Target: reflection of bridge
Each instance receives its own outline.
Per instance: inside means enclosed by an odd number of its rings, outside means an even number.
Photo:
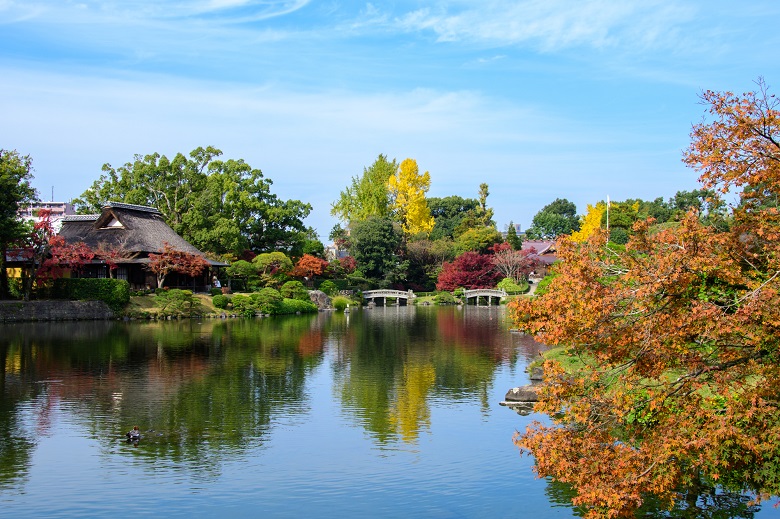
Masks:
[[[412,290],[404,291],[384,289],[377,290],[363,291],[363,298],[376,303],[376,299],[381,299],[384,306],[387,298],[393,298],[398,299],[399,305],[402,302],[407,303],[409,299],[415,298],[416,296]]]
[[[476,298],[476,304],[479,305],[479,297],[486,297],[487,299],[488,305],[492,305],[493,297],[496,297],[498,301],[499,301],[507,296],[507,294],[504,290],[484,289],[474,289],[470,290],[464,290],[463,296],[466,301],[471,298]]]

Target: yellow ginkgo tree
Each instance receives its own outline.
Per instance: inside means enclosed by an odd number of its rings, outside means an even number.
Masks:
[[[393,211],[402,225],[404,232],[408,235],[415,235],[421,233],[429,233],[434,227],[434,219],[431,215],[425,196],[430,186],[430,175],[428,171],[420,175],[417,163],[414,159],[408,158],[401,162],[397,173],[388,179],[388,189],[391,195]]]
[[[576,231],[571,234],[571,240],[575,242],[584,242],[597,230],[601,228],[601,223],[606,209],[606,205],[602,200],[595,205],[587,204],[587,213],[582,217],[579,231]]]

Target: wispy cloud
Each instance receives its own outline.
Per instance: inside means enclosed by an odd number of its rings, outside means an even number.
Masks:
[[[311,0],[137,0],[131,3],[113,0],[55,0],[30,0],[22,2],[14,0],[6,0],[0,3],[0,10],[6,20],[18,22],[35,18],[42,19],[50,23],[71,23],[75,21],[83,23],[100,20],[104,22],[137,23],[151,23],[167,20],[183,20],[207,17],[211,24],[230,24],[255,22],[290,14],[308,5]]]
[[[669,37],[674,36],[679,26],[692,19],[697,10],[683,4],[661,0],[641,2],[616,2],[609,0],[584,0],[577,2],[562,0],[529,0],[514,2],[488,0],[477,4],[456,2],[440,4],[436,7],[419,9],[400,16],[397,21],[408,31],[432,31],[442,42],[461,41],[497,45],[529,44],[546,51],[551,51],[580,46],[596,48],[616,47],[621,45],[665,47],[670,44]]]
[[[14,102],[0,101],[0,107],[8,124],[0,129],[0,141],[34,156],[39,187],[44,191],[55,185],[59,197],[68,198],[79,195],[100,175],[100,166],[107,161],[117,166],[132,159],[134,153],[186,153],[198,146],[216,145],[230,158],[241,158],[264,171],[274,182],[274,189],[281,197],[307,200],[315,206],[311,224],[323,230],[330,228],[328,208],[343,187],[381,152],[400,159],[413,157],[436,178],[436,196],[474,196],[481,180],[497,187],[530,178],[547,161],[542,150],[555,151],[557,161],[581,161],[588,148],[603,146],[611,137],[589,135],[577,121],[565,120],[533,107],[494,101],[475,92],[416,89],[403,92],[358,94],[346,91],[294,92],[271,85],[252,87],[214,82],[195,82],[150,75],[124,80],[17,70],[0,80],[0,87]],[[497,194],[493,204],[507,222],[514,198]],[[517,154],[526,152],[527,161],[518,169]],[[561,150],[561,140],[574,144],[575,150]],[[62,140],[62,135],[79,135],[77,140]],[[46,121],[46,132],[41,132],[40,121]],[[59,115],[54,119],[46,119],[51,112]]]

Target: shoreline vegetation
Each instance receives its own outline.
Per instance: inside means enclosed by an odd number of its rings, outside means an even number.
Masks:
[[[67,300],[51,299],[27,301],[9,300],[0,302],[0,323],[108,320],[161,320],[203,318],[216,318],[265,317],[329,311],[344,312],[346,308],[367,307],[372,306],[359,299],[338,295],[332,298],[319,291],[312,291],[312,298],[300,299],[282,298],[289,307],[274,311],[264,311],[262,305],[238,307],[229,301],[238,296],[239,301],[248,300],[258,293],[238,293],[220,297],[206,293],[193,293],[187,290],[172,289],[163,291],[163,298],[159,293],[137,294],[131,295],[126,305],[119,309],[113,309],[105,302],[97,300]],[[437,306],[466,304],[457,293],[438,292],[421,294],[411,306]],[[511,294],[499,304],[505,306],[512,298],[532,296],[535,286],[531,284],[525,293]],[[397,305],[398,301],[388,301],[386,306]],[[57,308],[52,313],[51,308]],[[218,307],[227,304],[224,308]]]

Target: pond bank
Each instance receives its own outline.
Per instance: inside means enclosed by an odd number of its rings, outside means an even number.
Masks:
[[[103,301],[76,301],[55,300],[51,301],[0,301],[0,322],[58,321],[79,320],[103,320],[114,319],[118,316]]]

